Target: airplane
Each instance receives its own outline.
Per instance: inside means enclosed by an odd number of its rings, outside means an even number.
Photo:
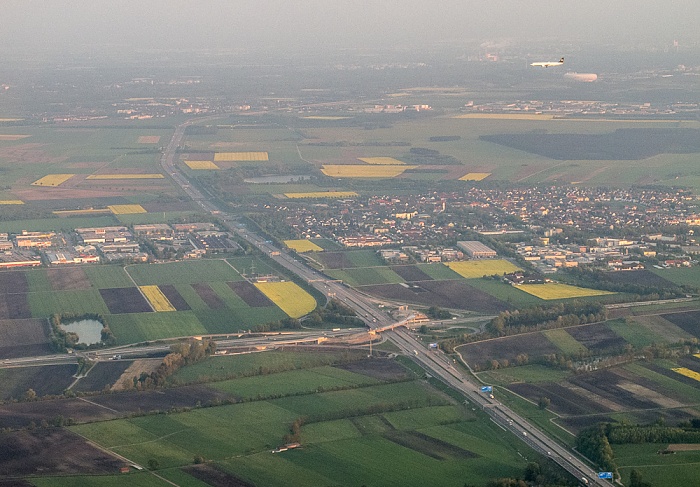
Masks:
[[[546,68],[552,66],[558,66],[564,64],[564,59],[563,57],[557,62],[537,62],[529,64],[532,66],[541,67],[542,67]]]

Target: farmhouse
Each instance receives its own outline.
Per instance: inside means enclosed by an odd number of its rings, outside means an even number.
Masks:
[[[461,249],[471,258],[493,258],[497,256],[496,251],[492,249],[478,241],[457,241],[457,246]]]

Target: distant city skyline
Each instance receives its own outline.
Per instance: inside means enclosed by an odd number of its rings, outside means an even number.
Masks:
[[[113,46],[117,50],[210,48],[306,49],[386,47],[462,41],[495,41],[506,38],[515,43],[541,39],[624,45],[645,44],[672,44],[675,39],[682,44],[700,44],[700,31],[695,25],[700,15],[700,2],[693,0],[676,0],[669,5],[655,0],[586,0],[536,0],[525,2],[517,0],[441,0],[434,2],[411,0],[374,1],[370,0],[301,0],[290,2],[278,0],[206,0],[199,2],[180,0],[51,0],[10,0],[3,2],[0,20],[0,42],[5,50],[22,51],[48,50],[65,51]]]

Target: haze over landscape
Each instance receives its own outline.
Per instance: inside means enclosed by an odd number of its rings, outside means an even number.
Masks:
[[[569,487],[582,486],[676,487],[695,484],[700,475],[700,59],[700,3],[617,0],[359,1],[6,0],[0,12],[0,487],[204,487],[321,486]]]

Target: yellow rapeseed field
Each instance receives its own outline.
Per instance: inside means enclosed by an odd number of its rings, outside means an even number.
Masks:
[[[184,161],[189,168],[193,170],[216,170],[221,169],[214,162],[210,161]]]
[[[459,180],[466,181],[480,181],[486,178],[492,174],[490,173],[467,173],[467,174],[459,178]]]
[[[0,205],[21,205],[25,203],[21,200],[0,200]]]
[[[519,268],[507,260],[499,259],[492,260],[488,259],[480,260],[459,261],[446,263],[445,265],[465,278],[480,278],[486,275],[500,275],[513,272],[520,270]]]
[[[122,214],[129,214],[146,213],[146,211],[141,205],[135,204],[128,204],[126,205],[112,205],[108,206],[109,210],[115,215]]]
[[[314,310],[316,306],[316,302],[314,298],[296,284],[292,282],[261,282],[254,285],[288,315],[293,318],[298,318],[307,314]]]
[[[368,157],[366,158],[358,158],[359,160],[364,162],[368,164],[377,165],[402,165],[406,163],[391,157]]]
[[[0,141],[14,141],[19,140],[30,137],[32,135],[18,134],[0,134]]]
[[[693,379],[697,381],[700,381],[700,373],[694,371],[690,369],[683,367],[679,367],[681,368],[673,368],[672,370],[682,375]]]
[[[414,168],[418,166],[398,165],[322,165],[322,172],[326,175],[331,177],[346,178],[392,178],[400,175],[406,170]]]
[[[596,296],[616,294],[612,292],[585,288],[557,283],[546,283],[544,284],[524,284],[516,287],[521,290],[544,300],[563,299]]]
[[[68,180],[74,176],[74,174],[49,174],[30,184],[32,185],[39,186],[58,186]]]
[[[297,252],[323,251],[323,248],[309,240],[303,239],[297,240],[284,240],[285,245],[289,248]]]
[[[269,161],[268,152],[220,152],[214,154],[214,161],[242,161],[246,162]]]
[[[284,196],[291,199],[314,198],[341,198],[356,197],[359,195],[355,192],[349,191],[329,191],[325,192],[312,192],[290,193],[284,193]]]
[[[157,285],[148,285],[139,287],[156,312],[162,312],[177,311],[162,292]]]
[[[158,173],[153,173],[149,174],[96,174],[87,176],[86,179],[91,180],[107,180],[130,179],[163,179],[165,175]]]

